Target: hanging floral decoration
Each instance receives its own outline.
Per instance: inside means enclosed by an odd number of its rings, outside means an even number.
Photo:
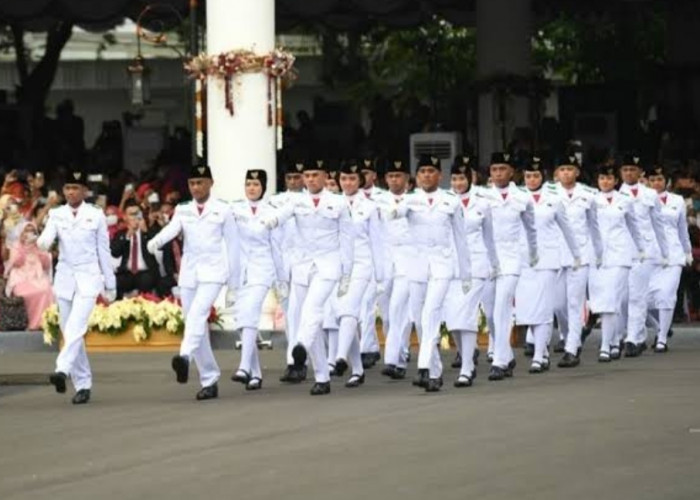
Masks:
[[[278,149],[282,148],[282,129],[283,125],[282,102],[282,85],[296,79],[297,74],[294,68],[295,56],[279,47],[267,54],[258,55],[251,50],[235,50],[213,55],[201,54],[188,60],[183,66],[189,77],[204,82],[210,77],[223,80],[225,93],[225,108],[232,117],[235,112],[233,86],[236,77],[242,74],[263,73],[268,76],[268,91],[267,116],[268,126],[275,125]],[[273,110],[273,95],[275,109]]]

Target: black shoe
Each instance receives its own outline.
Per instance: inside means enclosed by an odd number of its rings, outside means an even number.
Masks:
[[[311,387],[310,393],[312,396],[323,395],[329,394],[331,391],[330,382],[321,383],[317,382]]]
[[[539,374],[544,372],[544,369],[541,363],[537,361],[533,361],[528,371],[531,374]]]
[[[639,355],[638,346],[635,344],[631,342],[625,342],[625,357],[631,357],[629,358],[638,357]]]
[[[542,365],[543,372],[544,371],[549,371],[550,369],[551,363],[549,357],[545,358],[541,365]]]
[[[504,379],[505,377],[505,373],[503,368],[496,366],[492,365],[489,372],[488,380],[491,381],[500,381]]]
[[[613,360],[610,353],[605,351],[601,351],[600,353],[599,351],[598,362],[601,363],[609,363]]]
[[[244,385],[247,385],[251,379],[250,375],[247,371],[239,369],[232,375],[231,379],[232,381],[240,383]]]
[[[460,374],[459,376],[454,383],[454,387],[458,388],[471,387],[473,384],[473,378],[468,375]]]
[[[292,365],[287,365],[286,369],[285,370],[279,380],[281,382],[292,382],[291,378],[294,374],[294,369]]]
[[[473,360],[474,366],[478,366],[478,362],[480,354],[480,353],[479,349],[475,348],[473,354]]]
[[[515,359],[514,359],[509,362],[508,366],[504,369],[504,377],[509,378],[513,377],[513,372],[515,368],[517,363],[516,363]]]
[[[199,401],[218,398],[218,386],[216,382],[210,386],[204,387],[196,394],[196,399]]]
[[[487,361],[490,363],[492,363],[494,358],[494,356],[492,352],[487,352]]]
[[[183,356],[177,355],[172,358],[171,365],[176,374],[176,379],[178,383],[183,384],[187,383],[188,379],[189,365],[189,360]]]
[[[426,392],[439,392],[441,388],[443,385],[443,381],[441,377],[439,378],[429,378],[424,388]]]
[[[617,346],[612,346],[610,352],[610,356],[611,360],[619,360],[621,356],[621,351],[619,347]]]
[[[390,377],[391,378],[395,372],[397,366],[393,365],[386,365],[380,372],[382,376]]]
[[[531,343],[526,343],[524,350],[524,356],[527,357],[534,357],[535,345]]]
[[[654,352],[657,353],[664,353],[668,352],[668,345],[662,342],[656,341],[655,343]]]
[[[91,395],[91,391],[88,389],[82,389],[77,392],[72,399],[72,403],[75,405],[85,404],[89,402]]]
[[[375,364],[381,360],[381,353],[379,352],[373,352],[369,354],[374,358],[374,360]]]
[[[347,381],[345,384],[345,387],[350,388],[356,388],[365,383],[365,375],[363,374],[361,375],[353,374]]]
[[[455,358],[451,364],[451,367],[457,369],[457,368],[461,368],[462,365],[462,361],[461,354],[458,352]]]
[[[639,354],[640,355],[648,349],[647,343],[645,342],[643,342],[639,344],[638,343],[637,347]]]
[[[333,365],[329,364],[329,376],[333,377],[337,377],[338,375],[336,371],[335,365]]]
[[[580,358],[570,353],[566,352],[562,358],[557,365],[560,368],[572,368],[578,366],[580,363]]]
[[[49,381],[55,388],[56,392],[61,394],[66,392],[66,383],[67,375],[62,372],[55,372],[49,376]]]
[[[553,349],[555,353],[561,353],[565,352],[565,340],[559,340]]]
[[[362,364],[364,369],[368,369],[372,368],[376,364],[375,353],[363,353],[361,354],[361,358]]]
[[[335,369],[337,376],[342,377],[345,373],[349,367],[347,361],[341,358],[340,358],[336,360],[336,364]]]
[[[246,387],[247,392],[248,391],[252,391],[259,390],[262,388],[262,379],[259,377],[253,377],[247,382]]]
[[[412,381],[412,385],[418,387],[426,387],[429,379],[429,371],[425,369],[419,369],[417,374]]]
[[[307,352],[305,348],[302,344],[298,344],[292,349],[293,366],[294,370],[299,373],[305,368],[307,357]]]
[[[673,336],[673,329],[669,329],[667,336],[667,338],[672,338]]]
[[[406,368],[396,367],[393,374],[391,375],[391,379],[394,380],[398,380],[405,379],[406,375]]]
[[[307,377],[307,366],[305,365],[297,372],[298,382],[301,382],[306,381]]]

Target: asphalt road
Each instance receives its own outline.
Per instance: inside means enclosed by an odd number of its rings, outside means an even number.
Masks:
[[[427,394],[411,386],[409,381],[389,382],[372,369],[365,387],[352,390],[334,382],[332,395],[314,398],[308,395],[310,384],[283,386],[279,381],[282,352],[262,351],[266,384],[261,392],[249,393],[228,379],[239,354],[217,350],[217,357],[224,370],[219,401],[195,402],[196,383],[177,385],[169,368],[169,354],[103,354],[90,356],[96,377],[92,403],[74,408],[68,395],[56,395],[50,386],[0,386],[0,500],[131,499],[303,499],[354,500],[575,499],[696,500],[700,498],[700,330],[678,329],[667,355],[650,354],[604,366],[596,363],[593,344],[587,346],[581,367],[568,371],[557,369],[542,375],[527,375],[527,362],[520,357],[515,379],[488,383],[486,363],[481,364],[475,387],[457,390],[451,386],[455,370],[446,372],[448,386],[439,394]],[[53,354],[0,354],[0,375],[14,374],[24,381],[53,368]]]

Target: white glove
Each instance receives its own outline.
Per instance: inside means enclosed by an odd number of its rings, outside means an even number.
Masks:
[[[348,290],[349,290],[350,280],[350,276],[346,275],[345,275],[341,277],[341,278],[338,285],[337,297],[341,297],[347,294]]]
[[[535,254],[530,256],[530,267],[534,267],[533,268],[538,264],[539,260],[539,258],[537,254]]]
[[[492,267],[490,278],[492,280],[493,280],[497,279],[500,275],[501,273],[500,268],[497,264],[496,266]]]
[[[263,220],[262,223],[266,228],[266,229],[270,230],[275,229],[278,225],[278,221],[277,217],[271,217]]]
[[[104,299],[109,303],[113,303],[116,299],[116,295],[117,296],[116,290],[112,289],[111,290],[107,290],[102,294]]]
[[[573,262],[573,263],[572,267],[574,271],[578,270],[581,266],[581,259],[579,258],[575,258]]]
[[[664,269],[668,267],[669,263],[668,258],[662,258],[661,261],[661,265]]]
[[[228,308],[232,308],[235,304],[237,296],[237,290],[233,288],[229,288],[227,291],[225,299],[225,306],[228,310]]]
[[[278,281],[275,285],[275,289],[278,299],[282,300],[286,300],[289,296],[290,291],[289,287],[289,283],[286,281]]]
[[[384,281],[379,281],[381,282],[377,282],[376,289],[376,293],[378,297],[384,295],[386,292],[386,286]]]
[[[464,279],[466,280],[462,280],[462,291],[464,295],[467,295],[471,289],[472,285],[471,279]]]
[[[639,261],[642,262],[646,259],[646,255],[644,251],[640,251],[638,257]]]
[[[398,210],[395,208],[387,208],[389,209],[382,210],[387,220],[393,220],[397,218],[398,218]]]
[[[602,267],[603,261],[603,259],[599,257],[599,258],[596,259],[596,266],[599,270],[600,267]]]
[[[155,255],[158,249],[158,247],[157,243],[155,239],[152,239],[148,241],[147,245],[147,249],[150,254]]]
[[[686,253],[686,265],[690,266],[694,263],[694,259],[692,253],[688,253],[687,255]]]

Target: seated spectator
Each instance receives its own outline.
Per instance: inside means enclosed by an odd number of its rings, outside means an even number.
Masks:
[[[53,295],[51,285],[51,275],[52,259],[50,254],[39,249],[36,244],[38,233],[36,225],[30,222],[25,225],[17,242],[11,248],[4,275],[7,280],[5,293],[9,296],[23,297],[28,317],[28,329],[33,330],[41,329],[42,314],[53,302]]]
[[[117,290],[117,298],[119,299],[133,291],[152,293],[158,282],[158,265],[154,257],[147,251],[147,243],[150,238],[142,211],[135,201],[128,201],[125,206],[125,218],[126,228],[119,231],[111,241],[111,250],[112,256],[121,260],[116,272]]]

